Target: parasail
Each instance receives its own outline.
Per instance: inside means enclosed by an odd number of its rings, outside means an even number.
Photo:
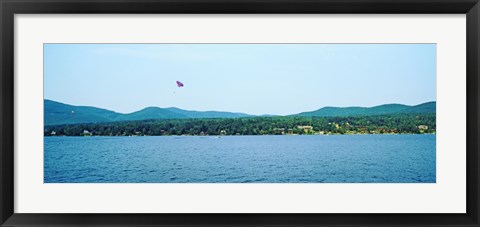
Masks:
[[[182,82],[178,81],[176,81],[177,87],[183,87],[184,85]]]

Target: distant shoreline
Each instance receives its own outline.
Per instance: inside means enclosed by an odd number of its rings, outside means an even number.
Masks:
[[[343,117],[315,117],[307,116],[283,117],[226,118],[180,119],[144,120],[115,122],[70,124],[58,125],[44,125],[44,136],[166,136],[173,135],[180,136],[184,135],[199,136],[255,135],[329,135],[352,134],[429,134],[436,133],[436,113],[411,113],[409,114],[398,114],[367,116]]]
[[[432,133],[394,133],[372,134],[363,134],[359,133],[343,134],[289,134],[279,135],[275,134],[253,135],[95,135],[87,136],[81,135],[77,136],[55,135],[43,136],[46,137],[222,137],[245,136],[333,136],[340,135],[344,136],[355,135],[436,135],[436,132]]]

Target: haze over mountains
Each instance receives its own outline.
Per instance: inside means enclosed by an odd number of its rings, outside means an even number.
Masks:
[[[172,107],[168,108],[152,107],[148,107],[138,111],[126,114],[118,113],[113,111],[95,107],[83,106],[74,106],[46,99],[44,101],[44,125],[51,125],[107,122],[145,120],[154,119],[182,119],[205,118],[230,118],[272,116],[267,114],[258,116],[241,113],[214,111],[194,111],[181,109]],[[436,112],[436,102],[428,102],[419,105],[411,106],[399,104],[388,104],[372,107],[324,107],[315,111],[298,113],[288,116],[307,116],[330,117],[365,116],[392,114],[423,114]]]

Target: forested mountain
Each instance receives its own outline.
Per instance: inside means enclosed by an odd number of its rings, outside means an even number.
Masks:
[[[148,107],[138,111],[126,114],[119,113],[112,111],[95,107],[83,106],[74,106],[46,99],[44,102],[44,125],[63,125],[68,124],[93,123],[152,120],[179,119],[230,118],[257,117],[273,117],[275,116],[266,114],[258,116],[241,113],[237,113],[216,111],[194,111],[181,109],[172,107],[168,108],[152,107]],[[345,117],[386,115],[395,114],[431,114],[436,112],[436,102],[429,102],[414,106],[395,104],[389,104],[372,107],[325,107],[315,111],[296,114],[289,116],[314,117]]]
[[[229,118],[248,117],[248,114],[226,112],[214,111],[194,111],[184,110],[177,108],[170,108],[148,107],[138,111],[126,114],[119,113],[112,111],[94,107],[84,106],[75,106],[49,100],[45,99],[44,102],[44,124],[47,125],[73,124],[84,123],[92,123],[107,122],[126,121],[145,120],[154,119],[177,119],[200,118]]]
[[[392,114],[397,114],[420,113],[424,114],[427,113],[436,113],[436,102],[428,102],[419,105],[411,106],[399,104],[388,104],[372,107],[366,108],[368,107],[326,107],[313,111],[296,114],[296,116],[305,116],[328,117],[337,117],[360,116],[370,116]]]

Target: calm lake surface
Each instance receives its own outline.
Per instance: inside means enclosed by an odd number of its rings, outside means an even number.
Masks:
[[[140,137],[45,137],[44,164],[44,183],[143,183],[210,183],[214,182],[225,183],[301,183],[341,183],[345,182],[366,183],[412,183],[423,182],[432,183],[436,182],[436,135],[332,135],[328,136],[316,135],[304,136],[162,136]]]

